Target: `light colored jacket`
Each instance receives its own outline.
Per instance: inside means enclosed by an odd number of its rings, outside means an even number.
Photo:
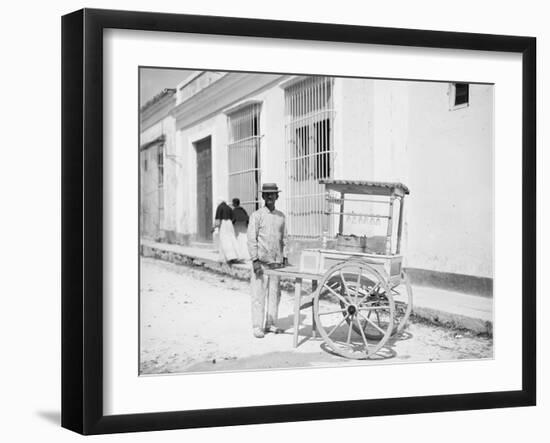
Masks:
[[[265,206],[251,214],[247,234],[247,244],[251,260],[258,260],[263,263],[283,263],[283,258],[286,258],[287,236],[285,216],[281,211],[275,209],[271,211]]]

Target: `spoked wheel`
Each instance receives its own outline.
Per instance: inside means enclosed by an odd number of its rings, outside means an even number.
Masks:
[[[384,338],[379,329],[385,330],[389,320],[390,316],[386,294],[386,288],[363,276],[358,287],[359,296],[364,297],[368,296],[370,300],[366,300],[364,305],[378,309],[371,309],[367,314],[369,319],[374,323],[380,327],[380,329],[368,322],[364,330],[367,339],[378,340]],[[403,270],[398,284],[390,285],[390,293],[394,301],[395,309],[393,317],[393,327],[391,335],[395,335],[401,332],[406,325],[412,311],[412,289],[408,277]],[[327,283],[333,290],[341,294],[345,294],[345,289],[339,276],[335,276]],[[354,292],[355,288],[355,281],[352,277],[352,281],[348,285]],[[357,323],[353,323],[352,326],[356,333],[360,333]],[[345,307],[343,300],[340,300],[341,308]],[[374,288],[369,294],[367,290],[369,288]],[[349,325],[350,321],[348,316],[347,322]]]
[[[381,349],[392,334],[394,325],[395,304],[386,280],[381,272],[377,270],[371,265],[362,261],[350,261],[340,263],[329,269],[321,281],[314,298],[314,312],[317,330],[329,348],[339,355],[354,359],[365,359],[373,356]]]

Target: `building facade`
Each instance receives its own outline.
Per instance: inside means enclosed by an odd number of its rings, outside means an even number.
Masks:
[[[201,71],[194,74],[174,90],[165,90],[143,107],[140,114],[140,234],[145,238],[181,244],[210,241],[217,198],[228,200],[237,196],[249,214],[259,206],[261,182],[276,182],[283,190],[277,205],[287,216],[293,255],[305,246],[318,244],[323,233],[334,229],[326,215],[325,191],[319,180],[325,178],[403,182],[412,191],[406,202],[402,249],[407,267],[417,273],[468,276],[488,284],[493,273],[493,85],[437,82],[422,82]],[[382,220],[347,217],[350,233],[377,230]]]

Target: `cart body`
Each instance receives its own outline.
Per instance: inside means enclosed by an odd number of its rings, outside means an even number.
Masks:
[[[315,320],[321,336],[333,351],[348,358],[370,358],[383,348],[388,339],[404,329],[412,309],[412,291],[408,278],[402,268],[401,240],[403,231],[404,199],[410,190],[401,183],[325,179],[319,182],[325,185],[327,206],[322,247],[304,249],[301,254],[299,268],[302,273],[323,275],[319,287],[315,290],[313,307]],[[385,231],[372,236],[369,232],[370,220],[374,220],[376,225]],[[352,233],[346,232],[346,222],[354,221]],[[328,231],[336,231],[336,235],[329,239]],[[342,337],[336,341],[339,332]]]
[[[300,257],[300,272],[324,275],[330,268],[339,263],[350,260],[361,260],[370,264],[380,272],[388,276],[388,283],[392,286],[397,286],[401,281],[402,263],[403,255],[389,255],[366,253],[342,251],[335,249],[308,248],[303,250]]]

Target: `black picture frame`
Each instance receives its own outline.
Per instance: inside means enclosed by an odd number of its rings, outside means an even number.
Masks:
[[[62,426],[83,434],[96,434],[341,418],[526,406],[536,405],[536,38],[526,37],[402,29],[173,14],[83,9],[64,16],[62,20]],[[103,32],[106,28],[309,40],[432,48],[447,48],[518,53],[522,55],[522,230],[522,389],[515,391],[493,392],[299,404],[291,404],[107,416],[103,412],[103,301],[102,297],[103,275],[103,146]]]

